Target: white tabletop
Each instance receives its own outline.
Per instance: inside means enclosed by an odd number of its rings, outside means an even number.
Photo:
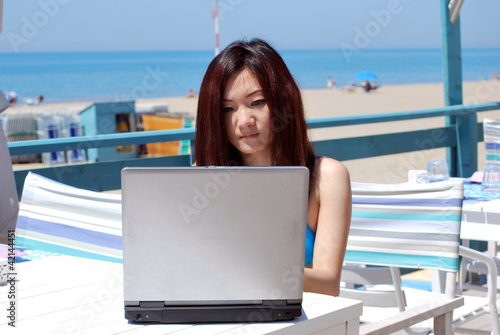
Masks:
[[[500,199],[496,199],[494,200],[487,201],[481,202],[477,202],[473,204],[468,204],[466,203],[463,208],[467,211],[474,211],[487,213],[492,214],[500,214]]]
[[[464,204],[463,209],[463,219],[461,232],[461,236],[463,239],[487,241],[500,241],[500,199],[470,204]]]
[[[145,325],[129,323],[124,317],[122,265],[107,262],[64,256],[54,256],[44,259],[14,264],[15,286],[0,286],[0,334],[120,334],[283,334],[300,334],[329,332],[327,334],[357,334],[359,327],[359,317],[362,313],[362,305],[360,301],[309,293],[304,294],[302,316],[292,321],[284,322],[241,324],[236,323],[216,324],[203,324]],[[11,320],[15,321],[15,328],[8,325]],[[7,311],[13,305],[15,309],[14,313]],[[11,313],[14,317],[9,320]]]

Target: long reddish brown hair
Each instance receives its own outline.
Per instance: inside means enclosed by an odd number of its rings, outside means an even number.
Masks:
[[[246,68],[254,74],[262,90],[271,112],[271,150],[272,164],[276,166],[307,166],[313,174],[315,161],[314,152],[308,138],[303,105],[300,90],[282,58],[270,45],[259,39],[254,39],[250,41],[237,41],[231,44],[215,57],[208,67],[200,88],[197,112],[194,161],[197,166],[214,166],[241,165],[241,156],[239,151],[229,142],[223,119],[222,102],[226,84],[229,78],[239,73]]]

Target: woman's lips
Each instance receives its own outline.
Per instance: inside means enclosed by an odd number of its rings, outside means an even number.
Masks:
[[[257,137],[258,134],[256,133],[254,134],[250,134],[241,136],[241,139],[245,140],[252,139],[256,137]]]

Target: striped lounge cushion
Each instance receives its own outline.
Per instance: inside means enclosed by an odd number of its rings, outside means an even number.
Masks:
[[[121,195],[117,194],[94,192],[76,188],[51,180],[30,172],[26,177],[19,212],[16,231],[16,248],[26,248],[88,258],[122,263],[122,240]]]
[[[353,203],[352,219],[345,261],[375,265],[448,270],[454,271],[458,270],[458,251],[460,239],[460,230],[463,194],[463,181],[449,181],[426,184],[397,184],[393,185],[352,183]]]
[[[500,120],[484,119],[483,122],[484,138],[486,158],[486,165],[500,164]]]

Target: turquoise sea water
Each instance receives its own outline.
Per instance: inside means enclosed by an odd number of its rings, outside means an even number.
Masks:
[[[191,87],[197,92],[208,64],[214,58],[214,52],[206,51],[109,52],[44,53],[0,54],[0,88],[3,92],[16,91],[19,95],[19,103],[28,98],[43,94],[48,102],[124,100],[186,95]],[[441,49],[424,49],[422,50],[362,50],[358,53],[347,55],[340,50],[284,50],[280,52],[300,86],[304,88],[325,88],[328,76],[335,78],[339,86],[353,82],[356,73],[362,71],[372,71],[378,75],[377,82],[382,85],[417,83],[443,82]],[[493,73],[500,73],[500,49],[464,49],[462,53],[464,81],[489,80]]]

